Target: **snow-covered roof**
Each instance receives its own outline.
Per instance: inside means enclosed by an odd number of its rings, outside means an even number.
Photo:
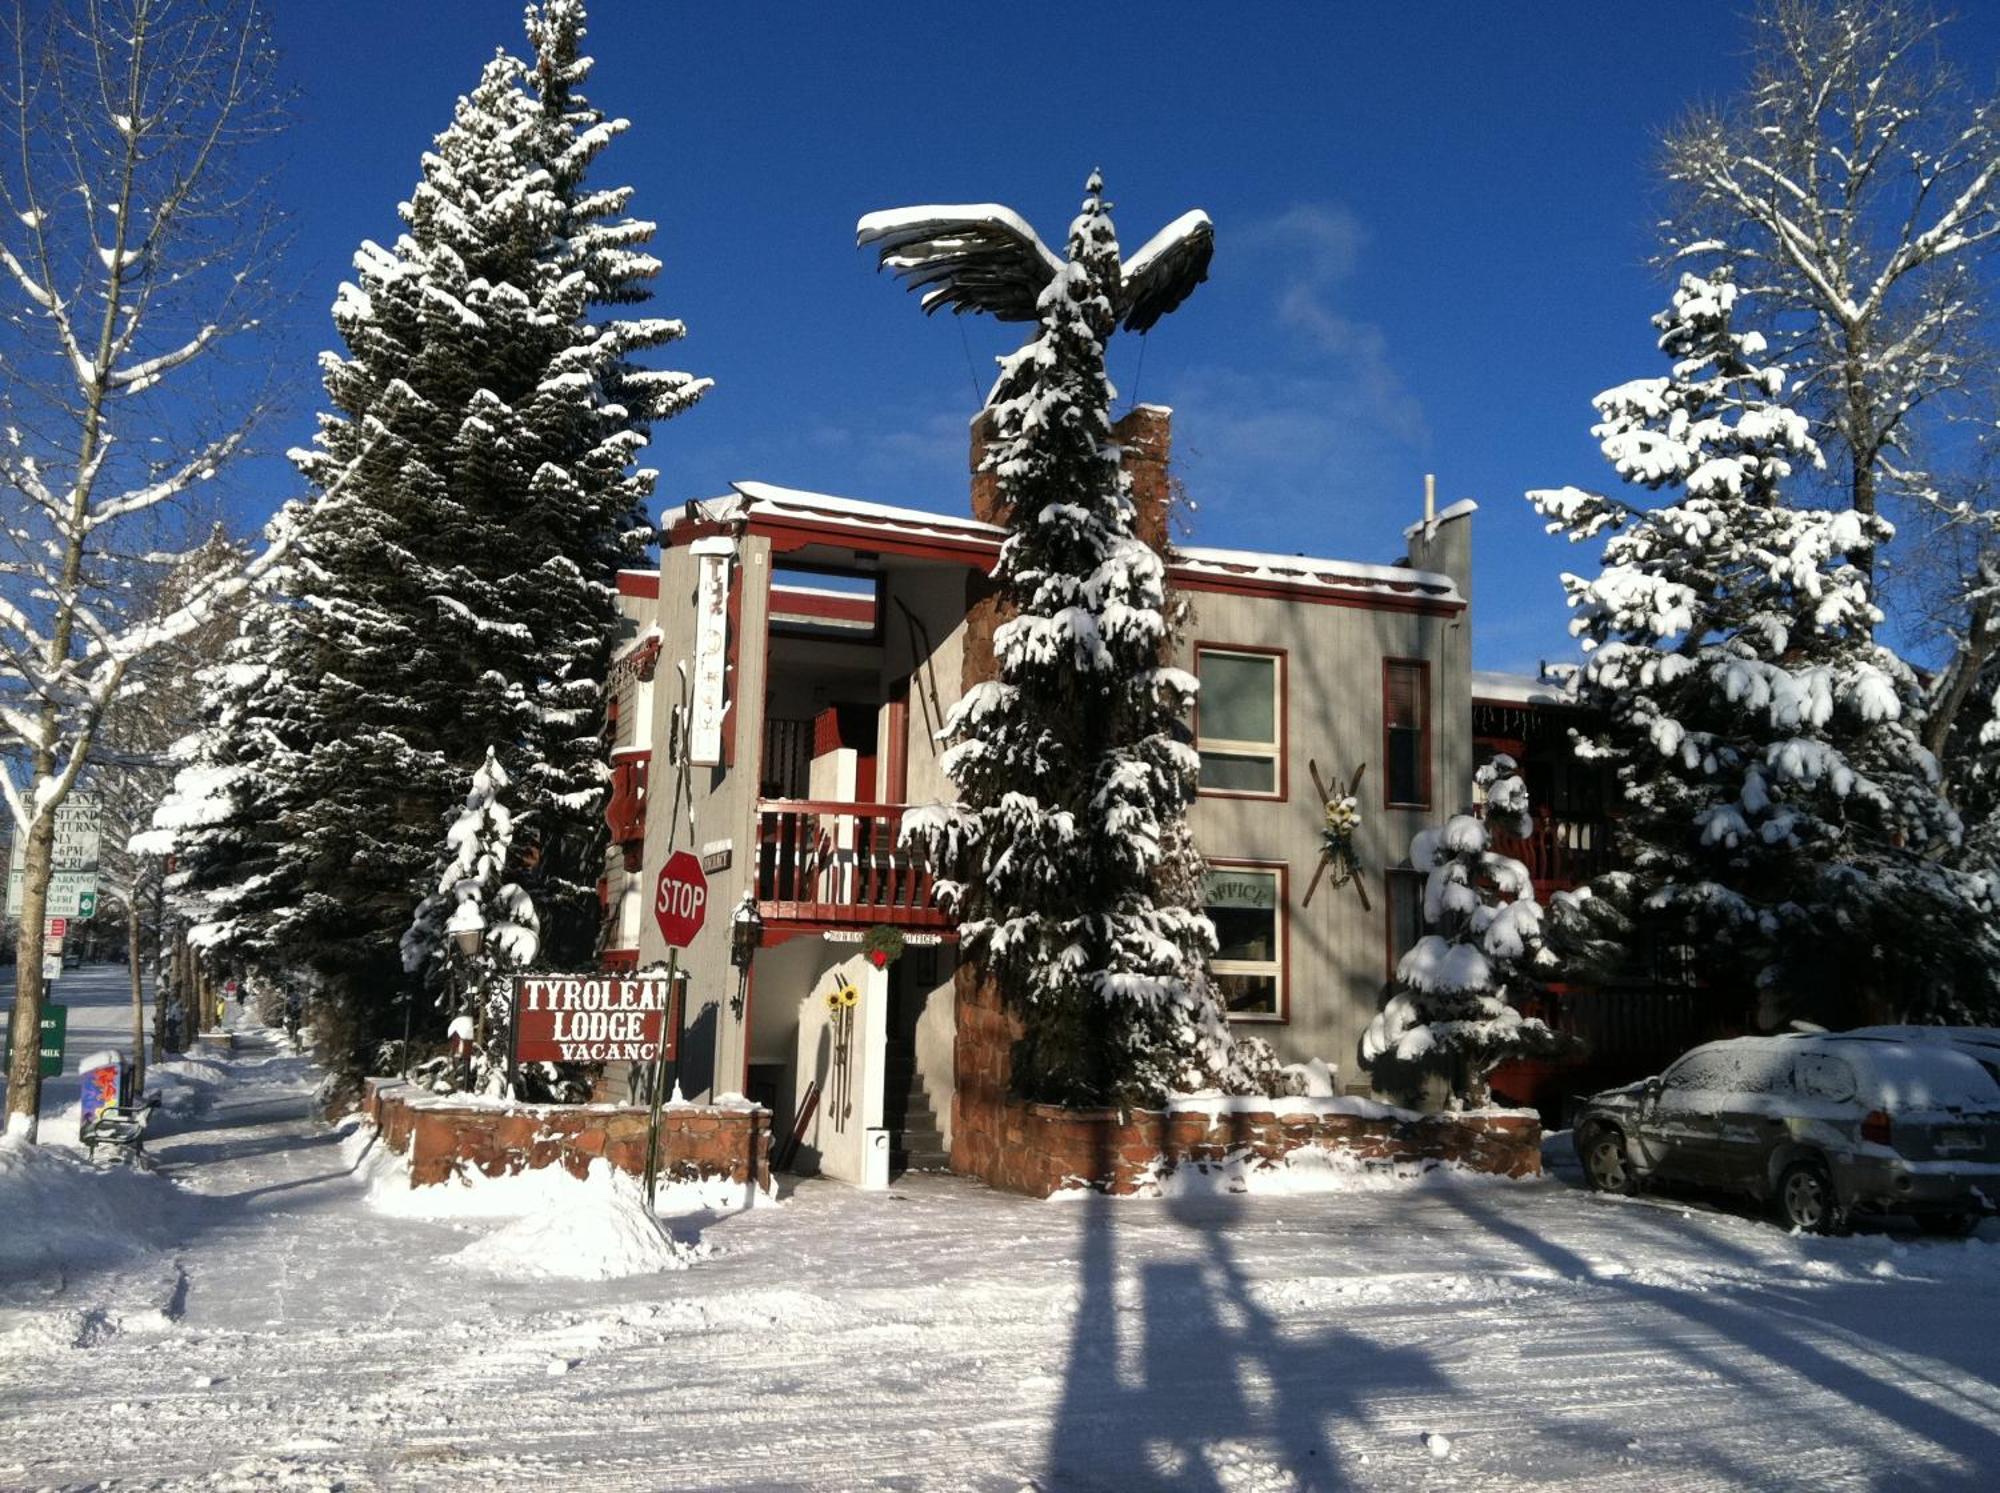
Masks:
[[[734,493],[698,504],[703,516],[712,521],[730,521],[763,514],[812,520],[830,520],[845,526],[879,530],[886,534],[916,534],[998,544],[1004,532],[996,526],[968,518],[784,487],[757,481],[732,482]]]
[[[1413,538],[1429,524],[1433,526],[1469,516],[1478,511],[1477,501],[1467,498],[1455,502],[1438,512],[1433,519],[1420,519],[1404,528],[1403,537],[1407,540]]]
[[[1406,567],[1223,548],[1183,546],[1176,548],[1177,571],[1275,580],[1342,590],[1420,592],[1441,600],[1460,600],[1454,581],[1447,575]]]
[[[823,524],[852,532],[854,537],[913,538],[997,546],[1005,532],[1000,527],[968,518],[801,490],[755,481],[738,481],[731,494],[694,504],[698,521],[727,522],[762,517]],[[1415,594],[1433,602],[1462,602],[1454,581],[1444,574],[1400,566],[1202,546],[1177,546],[1174,572],[1185,578],[1273,582],[1303,589],[1352,594]]]
[[[1471,676],[1471,694],[1474,699],[1529,705],[1573,705],[1577,703],[1573,688],[1541,677],[1496,671],[1473,670]]]

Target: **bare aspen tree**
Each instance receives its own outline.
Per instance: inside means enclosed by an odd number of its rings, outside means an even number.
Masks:
[[[1747,95],[1730,106],[1697,108],[1665,140],[1664,171],[1676,197],[1665,231],[1669,259],[1730,263],[1750,315],[1762,319],[1778,360],[1790,367],[1850,506],[1870,515],[1885,507],[1920,533],[1955,524],[1971,531],[1970,562],[1951,579],[1947,632],[1957,655],[1933,685],[1925,745],[1938,751],[1981,665],[2000,638],[1980,559],[1996,549],[1994,516],[1980,506],[1968,474],[1934,469],[1940,450],[1969,444],[1940,431],[1948,421],[1992,419],[1993,334],[1984,303],[1983,271],[2000,236],[2000,100],[1967,84],[1939,45],[1945,22],[1925,4],[1869,0],[1768,0],[1755,12],[1755,70]]]
[[[36,1035],[44,995],[41,970],[56,814],[100,749],[103,722],[143,659],[200,629],[218,605],[278,560],[280,546],[194,580],[163,610],[149,581],[176,567],[192,545],[173,543],[174,533],[207,535],[188,510],[201,486],[244,453],[247,434],[265,408],[259,380],[228,355],[258,325],[279,241],[268,182],[255,168],[256,148],[280,123],[271,52],[259,0],[16,0],[7,15],[0,113],[0,530],[0,794],[26,847],[6,1129],[33,1139],[39,1100]]]

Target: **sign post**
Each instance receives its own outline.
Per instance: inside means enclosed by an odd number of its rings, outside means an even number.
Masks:
[[[684,850],[670,853],[657,879],[654,906],[656,920],[669,950],[666,981],[670,991],[678,986],[678,955],[700,931],[705,921],[708,890],[706,876],[696,855]],[[649,1211],[654,1204],[657,1186],[660,1123],[667,1052],[663,1046],[651,1087],[645,1184]],[[677,1048],[678,1020],[668,1045]]]

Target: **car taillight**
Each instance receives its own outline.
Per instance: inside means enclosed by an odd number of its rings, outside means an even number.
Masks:
[[[1891,1117],[1884,1111],[1876,1110],[1867,1114],[1861,1123],[1860,1130],[1861,1139],[1866,1142],[1887,1147],[1892,1144]]]

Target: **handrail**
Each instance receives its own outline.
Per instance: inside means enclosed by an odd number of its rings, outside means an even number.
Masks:
[[[913,806],[905,804],[865,803],[842,801],[776,799],[759,798],[759,813],[788,813],[880,819],[900,817]]]
[[[950,921],[932,903],[933,878],[928,866],[901,848],[895,829],[910,805],[802,799],[758,799],[755,859],[756,897],[766,917],[858,926],[882,923],[943,927]]]

